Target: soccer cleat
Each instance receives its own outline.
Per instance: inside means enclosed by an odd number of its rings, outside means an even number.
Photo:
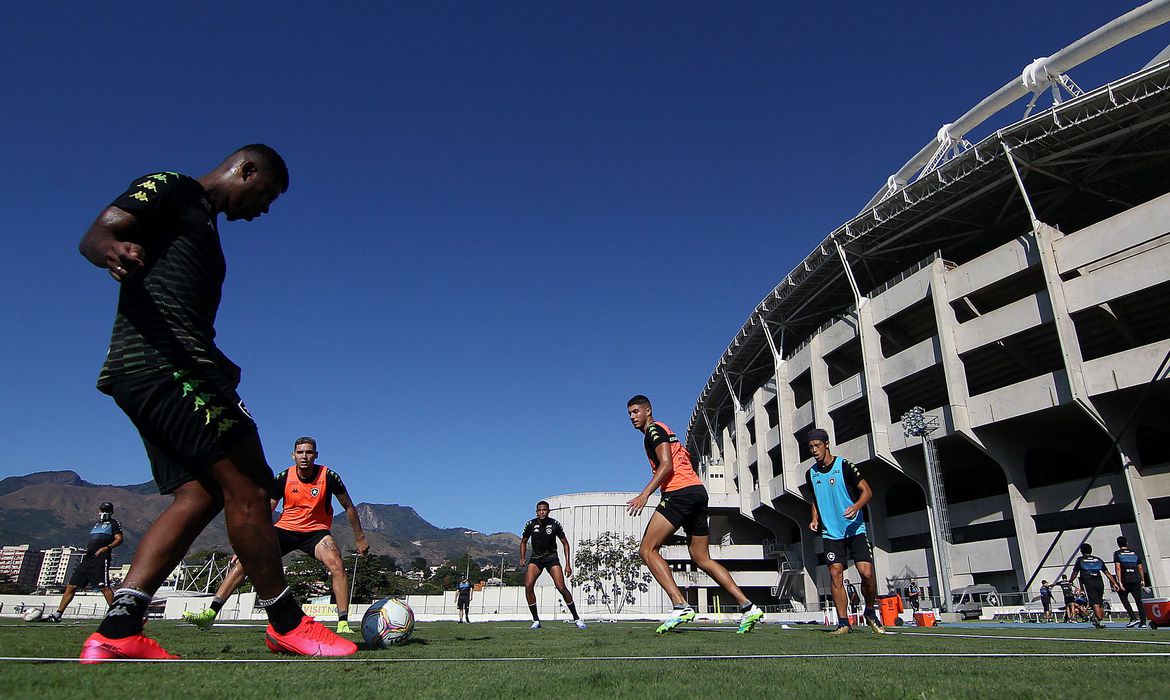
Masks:
[[[838,625],[836,629],[828,633],[830,637],[831,636],[840,636],[848,634],[852,631],[851,627],[848,625]]]
[[[1142,626],[1142,624],[1140,620],[1135,619],[1126,624],[1126,628],[1134,628]]]
[[[62,616],[60,612],[55,612],[47,615],[42,618],[43,622],[57,623],[61,622]]]
[[[181,618],[184,621],[196,626],[202,630],[207,631],[211,629],[215,622],[217,616],[216,612],[209,608],[197,613],[193,612],[184,612]]]
[[[753,606],[750,610],[743,613],[740,618],[737,634],[744,634],[749,632],[764,618],[764,612],[758,607]]]
[[[539,620],[535,621],[533,621],[533,622],[529,629],[533,630],[541,628],[541,624]]]
[[[353,655],[358,649],[354,643],[339,636],[311,618],[305,615],[297,627],[285,634],[278,634],[270,624],[267,628],[265,640],[268,647],[272,652],[304,656],[332,657]]]
[[[886,633],[884,627],[875,615],[871,614],[864,616],[865,622],[874,634],[880,635]]]
[[[343,620],[338,622],[336,629],[336,634],[352,634],[354,633],[347,620]]]
[[[587,627],[586,623],[579,619],[574,621],[575,624],[578,629],[586,629]]]
[[[1091,621],[1093,626],[1098,629],[1102,629],[1106,627],[1105,626],[1100,620],[1094,619]]]
[[[84,664],[94,664],[109,660],[122,659],[176,659],[181,658],[169,653],[153,640],[140,634],[118,639],[112,639],[95,632],[85,641],[80,657],[80,662]]]
[[[668,632],[672,630],[681,624],[691,622],[696,616],[695,610],[689,607],[678,610],[673,610],[670,616],[656,629],[656,633],[661,634]]]

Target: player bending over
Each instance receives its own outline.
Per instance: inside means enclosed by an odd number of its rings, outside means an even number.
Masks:
[[[636,395],[628,401],[627,408],[633,427],[644,434],[644,448],[652,469],[652,478],[638,496],[627,502],[629,514],[636,517],[641,514],[650,495],[657,489],[662,490],[662,499],[645,530],[639,553],[656,580],[671,599],[673,606],[672,612],[656,631],[661,634],[695,618],[696,613],[685,600],[673,577],[668,564],[658,550],[681,527],[687,536],[689,552],[693,563],[706,573],[738,602],[741,613],[737,633],[748,633],[764,618],[764,612],[747,598],[726,569],[709,556],[708,493],[692,467],[689,453],[665,424],[654,421],[651,402],[645,395]]]
[[[552,578],[555,586],[562,596],[578,629],[586,629],[586,624],[579,618],[571,592],[565,582],[565,577],[573,575],[570,560],[570,545],[562,527],[558,521],[548,517],[550,509],[548,502],[541,500],[536,507],[536,517],[526,523],[522,533],[520,545],[520,560],[525,561],[528,539],[532,539],[532,555],[527,561],[525,576],[525,588],[526,598],[533,620],[530,629],[537,629],[541,627],[536,604],[535,584],[543,570],[547,570]],[[563,570],[557,554],[556,541],[559,539],[564,549],[566,563]]]

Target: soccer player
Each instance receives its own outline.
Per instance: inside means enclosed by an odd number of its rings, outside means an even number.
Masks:
[[[234,151],[214,169],[198,179],[174,172],[156,172],[136,179],[91,223],[78,248],[87,261],[105,270],[121,286],[110,345],[97,384],[131,420],[143,440],[157,488],[174,499],[143,535],[128,573],[98,629],[83,645],[82,663],[124,658],[175,658],[142,632],[146,610],[159,586],[211,520],[223,510],[230,542],[253,576],[260,603],[270,619],[265,641],[271,650],[302,655],[341,656],[355,653],[356,646],[305,616],[285,583],[266,493],[273,477],[253,420],[236,392],[241,370],[216,347],[214,324],[227,271],[217,222],[221,213],[230,221],[260,217],[288,186],[288,171],[281,156],[269,146],[254,143]]]
[[[276,476],[270,494],[272,511],[282,499],[285,507],[274,527],[281,557],[297,549],[321,561],[330,572],[338,613],[337,634],[353,634],[348,622],[349,585],[341,554],[330,530],[333,518],[332,499],[336,498],[344,510],[355,536],[355,544],[360,555],[365,555],[369,549],[357,512],[340,477],[326,466],[316,464],[318,453],[315,438],[303,436],[296,439],[293,452],[294,466],[286,469]],[[247,574],[238,560],[220,586],[209,608],[198,613],[184,613],[183,619],[205,630],[210,629],[219,611],[230,596],[243,582]]]
[[[691,622],[696,615],[676,584],[668,564],[658,550],[681,527],[687,536],[688,547],[692,562],[707,574],[736,600],[740,607],[738,634],[750,632],[764,617],[764,612],[750,601],[723,566],[709,556],[708,493],[693,469],[689,453],[666,424],[654,421],[652,404],[645,395],[636,395],[627,402],[627,412],[634,428],[644,434],[644,448],[652,470],[652,478],[636,497],[627,502],[628,513],[635,517],[640,515],[653,492],[660,488],[663,496],[644,532],[639,553],[654,577],[672,601],[673,609],[668,617],[655,631],[661,635],[684,623]]]
[[[1080,545],[1081,556],[1074,562],[1070,583],[1079,577],[1086,597],[1094,615],[1092,623],[1095,628],[1104,628],[1103,620],[1104,616],[1103,607],[1104,583],[1102,579],[1102,574],[1109,579],[1111,586],[1115,589],[1119,588],[1118,582],[1108,570],[1104,561],[1098,557],[1092,554],[1092,546],[1086,542]]]
[[[565,582],[565,577],[572,575],[569,542],[560,523],[554,519],[548,517],[550,509],[548,502],[541,500],[536,505],[536,517],[527,522],[522,532],[520,544],[520,560],[525,561],[528,539],[532,539],[532,555],[527,560],[525,576],[525,588],[526,598],[533,620],[530,629],[537,629],[541,627],[536,604],[535,583],[543,570],[547,570],[552,578],[555,586],[562,596],[571,614],[576,627],[586,630],[586,624],[579,618],[571,592]],[[557,554],[556,542],[559,538],[565,553],[565,564],[563,569]]]
[[[856,614],[857,608],[861,603],[861,599],[858,593],[856,585],[850,580],[846,579],[844,583],[848,607],[848,611],[850,615]]]
[[[848,634],[851,630],[847,613],[847,598],[844,575],[849,559],[853,560],[860,578],[865,604],[863,619],[875,634],[884,634],[884,629],[876,614],[875,606],[877,585],[872,551],[865,519],[865,507],[872,497],[872,490],[852,463],[831,453],[827,431],[815,427],[806,434],[807,446],[815,462],[805,475],[812,493],[810,530],[821,534],[831,579],[831,590],[838,617],[838,626],[830,635]]]
[[[470,623],[469,614],[469,607],[472,591],[472,585],[467,579],[463,579],[457,586],[457,607],[459,614],[459,623]]]
[[[917,613],[920,609],[921,589],[915,580],[911,579],[906,590],[907,594],[907,599],[913,611]]]
[[[48,622],[60,622],[67,607],[73,599],[78,588],[99,588],[109,606],[113,601],[113,593],[109,586],[109,566],[112,549],[120,545],[124,538],[121,524],[111,516],[115,507],[109,502],[102,502],[98,510],[98,520],[91,529],[85,555],[74,571],[64,591],[57,610],[43,619]]]
[[[1119,584],[1118,591],[1120,599],[1131,621],[1125,626],[1129,628],[1140,627],[1144,628],[1148,624],[1142,600],[1142,588],[1145,577],[1144,565],[1141,556],[1128,547],[1127,540],[1124,536],[1119,536],[1116,541],[1118,546],[1113,558],[1115,569],[1115,579]],[[1131,595],[1137,610],[1137,617],[1131,607],[1129,598]]]
[[[1052,589],[1047,580],[1042,580],[1042,584],[1040,590],[1040,597],[1043,609],[1043,620],[1048,621],[1053,619],[1053,615],[1051,609],[1053,594]]]
[[[1075,589],[1066,574],[1062,574],[1056,583],[1061,590],[1063,596],[1064,618],[1064,623],[1073,623],[1076,619],[1075,611],[1076,597]]]

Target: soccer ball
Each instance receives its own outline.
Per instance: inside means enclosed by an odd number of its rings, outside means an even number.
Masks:
[[[21,618],[26,622],[34,622],[39,621],[42,617],[42,610],[39,608],[32,608],[25,611]]]
[[[411,636],[414,626],[415,619],[413,611],[405,601],[395,598],[383,598],[369,607],[363,616],[362,625],[362,633],[366,642],[375,647],[383,647],[405,643]]]

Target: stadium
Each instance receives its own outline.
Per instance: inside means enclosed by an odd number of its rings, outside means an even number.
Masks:
[[[1069,75],[1076,66],[1170,17],[1165,3],[1149,3],[1046,58],[1036,60],[1016,78],[940,131],[886,183],[860,213],[828,234],[760,301],[715,366],[694,406],[686,437],[720,517],[712,533],[740,544],[761,544],[778,558],[773,588],[756,594],[814,610],[829,586],[817,537],[809,535],[804,434],[816,425],[829,431],[835,453],[856,463],[876,493],[870,507],[878,579],[894,592],[914,579],[934,593],[972,584],[992,584],[1017,606],[1069,567],[1083,541],[1106,557],[1120,534],[1145,554],[1152,585],[1166,587],[1170,537],[1170,466],[1167,365],[1170,343],[1170,67],[1163,56],[1098,88],[1084,90]],[[990,132],[972,143],[973,132]]]

